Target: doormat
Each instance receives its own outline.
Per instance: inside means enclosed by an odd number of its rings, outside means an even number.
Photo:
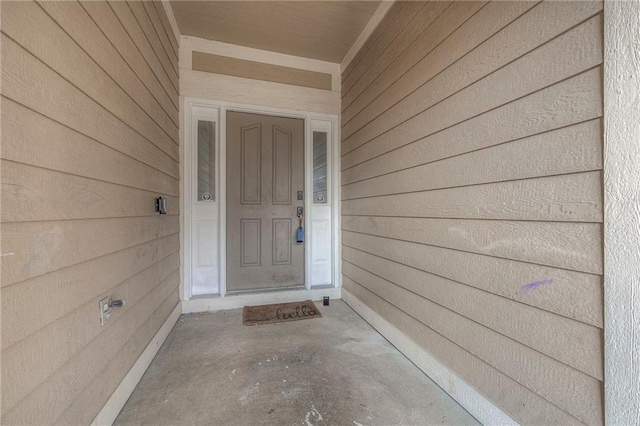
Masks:
[[[253,306],[245,306],[243,310],[243,324],[249,326],[254,325],[267,324],[300,320],[318,318],[323,317],[311,299],[303,302],[284,303],[267,305]]]

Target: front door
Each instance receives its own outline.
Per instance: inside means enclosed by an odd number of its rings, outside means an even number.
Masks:
[[[300,224],[297,212],[304,204],[304,140],[304,120],[236,112],[227,112],[227,227],[227,291],[240,291],[304,286],[304,243],[296,243],[296,231]]]

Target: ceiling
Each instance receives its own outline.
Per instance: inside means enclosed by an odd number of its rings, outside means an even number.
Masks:
[[[182,35],[192,36],[260,49],[332,62],[340,63],[368,22],[380,3],[379,1],[171,1],[172,8]]]

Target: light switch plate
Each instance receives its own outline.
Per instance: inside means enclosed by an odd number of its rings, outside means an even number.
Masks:
[[[106,298],[101,299],[99,303],[100,315],[100,320],[101,326],[104,326],[109,317],[110,317],[112,308],[111,307],[111,301],[110,297],[106,297]]]

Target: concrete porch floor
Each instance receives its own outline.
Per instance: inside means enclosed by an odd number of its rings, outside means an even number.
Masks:
[[[115,422],[116,425],[149,424],[196,425],[243,425],[266,424],[290,425],[372,425],[477,424],[476,420],[435,384],[341,300],[332,300],[328,307],[318,305],[324,318],[257,326],[242,326],[242,309],[199,315],[182,315]]]

